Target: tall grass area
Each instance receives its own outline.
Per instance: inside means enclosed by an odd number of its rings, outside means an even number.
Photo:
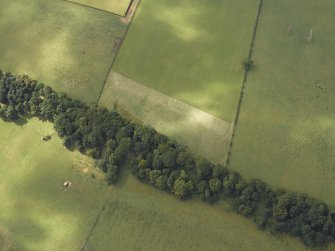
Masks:
[[[330,0],[317,1],[309,0],[283,1],[265,0],[261,15],[255,43],[254,54],[255,68],[249,73],[239,121],[237,126],[233,144],[230,167],[240,172],[243,176],[251,178],[259,178],[276,187],[281,187],[291,191],[304,192],[325,202],[334,207],[335,201],[333,194],[335,187],[335,115],[334,111],[335,103],[335,52],[334,48],[335,36],[334,29],[332,25],[335,21],[335,2]],[[307,41],[312,28],[313,32],[312,40]]]
[[[241,62],[248,54],[249,47],[257,10],[258,0],[229,0],[225,1],[219,0],[206,1],[202,0],[191,1],[165,0],[161,1],[153,0],[142,0],[126,38],[114,64],[114,71],[165,94],[171,96],[229,122],[234,121],[243,75],[241,67]]]
[[[214,205],[209,205],[199,201],[180,201],[167,194],[142,183],[126,171],[121,178],[120,182],[113,188],[112,195],[100,220],[88,241],[85,251],[102,250],[173,250],[178,251],[191,250],[198,251],[203,250],[212,251],[216,250],[229,251],[251,250],[264,251],[297,251],[308,250],[297,240],[285,237],[276,237],[267,232],[259,231],[256,226],[249,220],[230,212],[226,204]]]
[[[113,47],[116,38],[122,36],[126,26],[121,22],[119,17],[114,15],[64,1],[42,0],[14,0],[10,1],[0,0],[0,66],[3,70],[29,75],[33,78],[49,83],[54,89],[65,92],[73,97],[90,103],[97,101],[114,56]]]
[[[43,141],[42,137],[53,132],[53,127],[51,123],[44,123],[35,119],[31,119],[25,124],[20,126],[13,123],[0,122],[0,211],[0,250],[34,250],[79,250],[84,243],[86,237],[103,205],[107,189],[103,184],[96,179],[92,179],[91,176],[71,168],[75,154],[63,148],[62,140],[55,135],[47,142]],[[64,190],[63,183],[67,180],[72,180],[72,187]]]

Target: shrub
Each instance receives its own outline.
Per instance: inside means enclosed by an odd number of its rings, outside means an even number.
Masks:
[[[249,71],[252,67],[254,64],[253,60],[249,58],[247,58],[242,61],[242,66],[245,71]]]

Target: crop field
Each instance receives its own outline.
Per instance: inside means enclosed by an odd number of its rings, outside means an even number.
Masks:
[[[292,1],[288,0],[277,1],[273,0],[265,0],[256,37],[253,57],[256,67],[249,74],[239,120],[233,142],[231,168],[239,171],[245,176],[251,178],[259,178],[274,186],[309,194],[326,202],[334,208],[335,200],[333,192],[335,188],[335,115],[334,111],[335,103],[335,55],[334,44],[335,38],[334,27],[328,24],[335,23],[335,2],[330,0],[319,1],[305,0]]]
[[[166,0],[162,1],[150,0],[142,0],[138,10],[113,67],[114,71],[164,94],[170,96],[222,119],[228,122],[234,121],[243,75],[241,60],[247,57],[257,10],[258,0],[230,0],[224,1],[220,0],[206,1],[202,0],[190,1]]]
[[[0,0],[0,68],[6,71],[23,74],[27,74],[34,78],[47,83],[57,90],[65,92],[74,97],[90,103],[97,101],[115,54],[113,47],[116,39],[123,36],[126,26],[120,21],[121,17],[64,1],[42,0],[10,0]]]
[[[86,246],[85,251],[102,250],[173,250],[179,251],[188,250],[217,250],[230,251],[251,250],[266,251],[270,250],[283,251],[301,251],[306,249],[298,241],[290,238],[275,237],[266,232],[259,231],[251,221],[228,211],[224,204],[215,206],[196,201],[187,201],[182,202],[172,196],[151,187],[140,182],[128,173],[124,173],[123,177],[117,186],[113,188],[111,198],[107,205]]]
[[[108,189],[97,179],[92,179],[91,176],[70,167],[74,164],[75,154],[63,148],[62,142],[57,136],[53,136],[49,142],[43,142],[42,137],[53,132],[52,123],[43,123],[33,118],[22,126],[11,123],[0,121],[0,209],[0,250],[79,250],[83,244],[89,231],[101,209]],[[72,182],[72,186],[67,191],[61,186],[69,178]]]
[[[100,1],[92,0],[67,0],[67,1],[84,5],[98,9],[110,12],[121,16],[125,16],[128,8],[132,0],[98,0]]]

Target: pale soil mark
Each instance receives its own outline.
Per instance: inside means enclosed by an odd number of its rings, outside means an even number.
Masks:
[[[108,108],[113,108],[122,113],[126,113],[126,115],[150,125],[160,132],[167,135],[176,140],[180,143],[188,146],[191,151],[217,163],[225,163],[227,158],[233,127],[233,123],[229,123],[205,112],[171,97],[165,95],[141,84],[125,77],[115,72],[111,71],[107,79],[106,85],[101,97],[99,104]]]
[[[138,5],[140,1],[141,0],[133,0],[129,8],[125,17],[122,17],[120,18],[122,23],[126,24],[130,23]]]

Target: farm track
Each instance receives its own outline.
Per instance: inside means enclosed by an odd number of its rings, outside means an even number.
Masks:
[[[245,87],[247,80],[248,75],[248,71],[244,71],[244,77],[242,83],[239,101],[237,107],[236,115],[234,123],[232,132],[232,136],[228,152],[227,160],[226,165],[229,166],[229,164],[234,137],[235,131],[238,121],[242,103],[242,100],[244,95]],[[263,4],[263,0],[259,0],[258,8],[257,9],[257,13],[254,26],[252,37],[249,50],[248,59],[252,59],[253,49],[256,35],[260,17],[261,12]]]
[[[110,74],[112,73],[112,68],[117,57],[117,55],[123,43],[124,39],[127,35],[129,29],[132,23],[134,16],[135,18],[137,8],[140,3],[140,0],[134,0],[131,2],[131,6],[128,8],[128,12],[126,17],[121,17],[121,19],[122,19],[126,18],[128,23],[127,22],[127,27],[122,37],[120,43],[116,46],[118,46],[113,57],[113,59],[110,66],[106,76],[100,92],[98,97],[97,98],[96,104],[100,103],[99,102],[106,85],[106,83]],[[128,19],[127,15],[131,15],[130,20]],[[129,10],[132,10],[131,14],[130,12],[129,14]]]

